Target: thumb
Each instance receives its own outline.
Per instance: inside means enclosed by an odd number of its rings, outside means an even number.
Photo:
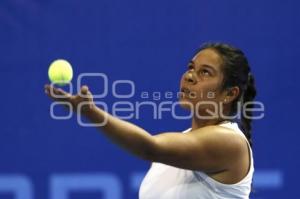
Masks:
[[[81,87],[79,92],[79,96],[83,98],[90,98],[91,93],[90,92],[88,86],[85,85]]]
[[[91,103],[88,103],[88,108],[92,109],[94,107],[93,98],[91,92],[89,90],[88,86],[85,85],[81,87],[79,94],[81,97],[85,98],[85,100],[87,100]]]
[[[87,95],[89,90],[88,86],[84,85],[85,86],[82,86],[80,90],[80,94],[84,95],[83,96]]]

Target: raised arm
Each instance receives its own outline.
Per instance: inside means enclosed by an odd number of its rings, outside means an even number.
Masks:
[[[62,99],[50,95],[50,89],[53,89],[54,94],[65,96],[63,100],[70,102],[76,107],[81,101],[89,101],[90,105],[84,108],[83,114],[93,123],[102,123],[106,118],[107,122],[104,126],[99,127],[101,133],[107,137],[113,142],[140,158],[154,162],[159,162],[181,168],[188,169],[208,171],[212,172],[217,171],[226,170],[234,161],[238,159],[242,152],[245,143],[243,139],[234,133],[229,129],[223,127],[213,126],[204,127],[188,133],[175,132],[165,133],[153,136],[143,129],[129,122],[117,118],[113,116],[94,105],[91,95],[87,87],[83,87],[80,92],[87,97],[73,96],[61,90],[47,86],[45,88],[47,93],[52,99],[62,101]]]

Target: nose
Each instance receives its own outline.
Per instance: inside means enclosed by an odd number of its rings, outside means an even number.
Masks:
[[[196,76],[194,70],[191,70],[187,71],[184,75],[184,80],[189,83],[194,84],[198,83],[197,82]]]

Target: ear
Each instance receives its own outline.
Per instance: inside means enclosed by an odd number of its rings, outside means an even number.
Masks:
[[[240,90],[238,86],[233,86],[235,87],[228,88],[227,91],[226,95],[223,101],[224,104],[228,104],[232,102],[239,96]]]

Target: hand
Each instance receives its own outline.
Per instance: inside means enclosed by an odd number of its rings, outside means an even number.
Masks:
[[[45,92],[49,97],[55,101],[62,102],[66,102],[70,104],[71,104],[72,109],[76,112],[80,111],[83,114],[87,113],[88,111],[93,109],[94,107],[95,109],[95,103],[93,102],[93,98],[92,94],[89,90],[88,86],[82,86],[78,94],[77,95],[73,95],[67,92],[60,88],[56,88],[50,85],[46,84],[44,88],[45,88]],[[69,106],[65,105],[67,106],[65,107],[71,107]],[[81,108],[80,109],[80,110],[77,109]]]

